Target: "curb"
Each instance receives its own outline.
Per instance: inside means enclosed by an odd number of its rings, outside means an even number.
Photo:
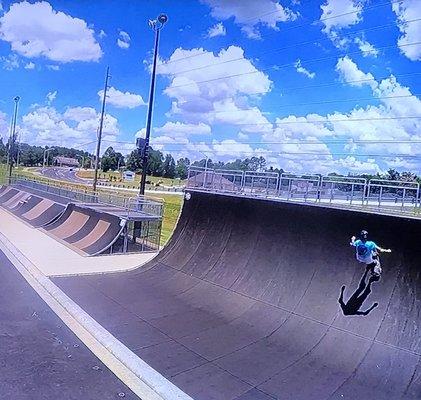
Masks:
[[[125,384],[138,396],[144,400],[194,400],[152,368],[112,335],[72,300],[34,265],[0,232],[0,249],[31,286],[38,294],[58,316],[89,349]]]

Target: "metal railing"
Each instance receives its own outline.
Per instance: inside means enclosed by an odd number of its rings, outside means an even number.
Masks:
[[[144,213],[157,217],[162,218],[163,212],[163,201],[157,199],[153,200],[142,196],[130,197],[111,193],[107,191],[99,191],[95,192],[88,190],[78,189],[77,187],[52,181],[47,182],[25,176],[13,175],[10,183],[32,189],[41,193],[46,193],[56,195],[80,203],[95,203],[113,206],[124,209],[128,217],[132,215],[140,210]]]
[[[279,174],[275,172],[234,171],[202,168],[198,167],[190,167],[187,181],[186,188],[205,191],[227,193],[233,193],[248,196],[278,199],[294,202],[323,204],[335,207],[349,208],[351,207],[380,212],[395,214],[413,215],[421,217],[421,201],[420,184],[416,182],[410,182],[374,179],[369,180],[356,177],[309,175]]]

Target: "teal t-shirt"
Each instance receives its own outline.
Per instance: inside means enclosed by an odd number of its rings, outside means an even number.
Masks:
[[[372,254],[375,252],[376,248],[376,244],[372,241],[368,241],[364,242],[361,240],[356,240],[354,243],[355,248],[356,246],[356,250],[357,258],[361,261],[369,260],[372,258]]]

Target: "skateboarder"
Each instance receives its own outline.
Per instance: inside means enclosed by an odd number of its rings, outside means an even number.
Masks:
[[[366,230],[362,230],[360,234],[360,238],[357,240],[355,236],[352,235],[350,245],[356,247],[356,259],[360,262],[366,264],[367,270],[370,270],[372,275],[379,277],[382,271],[378,254],[378,252],[385,252],[389,253],[392,251],[389,249],[384,249],[382,248],[372,241],[368,241],[368,233]]]

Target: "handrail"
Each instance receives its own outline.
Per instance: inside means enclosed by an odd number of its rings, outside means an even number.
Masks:
[[[266,172],[258,171],[222,170],[196,167],[191,166],[189,170],[186,187],[197,190],[232,193],[265,198],[271,197],[294,202],[309,202],[324,203],[328,202],[333,205],[346,205],[370,208],[374,207],[378,210],[383,209],[388,212],[393,209],[400,209],[401,213],[421,215],[421,185],[417,182],[395,181],[374,178],[370,180],[366,178],[309,174],[296,175],[289,173],[279,173],[271,171]],[[233,178],[229,184],[225,182],[221,185],[214,185],[222,175]]]

